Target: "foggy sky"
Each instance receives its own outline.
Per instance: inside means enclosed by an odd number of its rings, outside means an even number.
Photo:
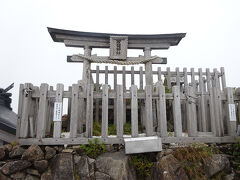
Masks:
[[[0,87],[5,88],[13,82],[15,83],[15,88],[9,92],[13,92],[13,101],[12,106],[14,111],[17,112],[18,96],[19,83],[23,83],[30,82],[38,86],[42,83],[47,83],[54,86],[58,83],[63,83],[65,88],[81,79],[82,71],[82,64],[66,63],[66,56],[78,53],[83,53],[82,48],[69,48],[60,43],[53,42],[47,30],[47,27],[81,31],[113,33],[146,34],[175,33],[187,33],[178,46],[162,51],[153,51],[152,54],[168,58],[168,64],[161,67],[164,69],[169,66],[172,70],[176,67],[180,67],[181,71],[183,67],[192,68],[216,68],[225,67],[227,86],[232,87],[240,87],[240,49],[238,44],[240,39],[239,33],[240,31],[240,1],[236,0],[220,1],[222,0],[203,0],[199,1],[185,0],[180,1],[176,0],[163,1],[159,0],[137,1],[129,0],[113,1],[115,0],[77,1],[72,0],[62,1],[57,0],[25,1],[11,0],[5,1],[1,0],[0,9],[0,70]],[[99,55],[108,55],[107,50],[98,50],[94,49],[93,52]],[[140,51],[133,51],[128,54],[137,56]]]

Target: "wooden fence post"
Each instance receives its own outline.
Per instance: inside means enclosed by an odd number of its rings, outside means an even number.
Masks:
[[[215,115],[216,121],[215,119],[216,129],[216,136],[221,137],[219,136],[223,136],[224,133],[223,128],[222,110],[221,105],[222,105],[221,102],[221,96],[220,91],[217,87],[213,87],[213,91],[214,103],[214,109]],[[215,82],[216,84],[216,81]]]
[[[226,87],[226,83],[225,72],[224,67],[221,67],[221,73],[222,87],[223,91]]]
[[[116,124],[117,122],[117,137],[123,137],[123,89],[122,85],[117,85],[116,92],[117,92],[116,94],[117,98],[116,96],[117,110],[117,119],[115,120],[117,120]]]
[[[197,127],[196,110],[196,100],[194,87],[190,86],[188,86],[187,89],[187,102],[188,100],[187,105],[187,124],[188,136],[191,137],[196,137],[198,136]]]
[[[19,96],[18,109],[18,117],[17,121],[16,134],[16,138],[19,138],[20,136],[21,123],[22,115],[23,104],[24,92],[24,85],[22,84],[20,84],[19,92]]]
[[[95,122],[99,122],[99,100],[100,99],[96,98],[95,103]],[[99,66],[97,66],[96,69],[96,92],[99,92]]]
[[[32,93],[33,85],[30,83],[25,83],[24,86],[23,103],[21,119],[20,132],[20,137],[23,138],[27,138],[29,133],[29,117],[30,109],[32,102],[31,103],[32,99]]]
[[[157,105],[158,109],[157,107],[158,126],[157,131],[159,132],[161,137],[166,137],[168,136],[167,131],[167,124],[166,111],[165,88],[162,84],[163,83],[157,83],[157,90],[158,96]]]
[[[93,84],[88,84],[87,87],[87,103],[86,118],[86,137],[90,138],[91,136],[92,138],[93,124]]]
[[[39,106],[37,122],[37,138],[41,138],[40,139],[45,137],[47,125],[47,102],[48,104],[47,98],[48,88],[48,84],[43,83],[40,87],[40,95]]]
[[[72,138],[77,137],[77,130],[79,126],[78,127],[79,120],[78,122],[79,113],[78,115],[79,111],[79,108],[78,110],[79,104],[79,85],[77,84],[73,84],[72,87],[72,91],[71,95],[72,93],[71,104],[71,112],[70,129],[70,137]]]
[[[227,98],[227,123],[228,135],[231,136],[236,136],[236,130],[237,126],[236,128],[237,122],[236,113],[234,101],[233,94],[233,89],[231,88],[225,88],[225,90]]]
[[[170,91],[171,87],[171,76],[170,67],[167,67],[167,87]]]
[[[124,94],[126,91],[126,69],[124,65],[122,68],[122,78],[123,92]],[[123,123],[126,123],[126,99],[123,99]]]
[[[148,136],[152,136],[153,134],[153,123],[152,108],[152,85],[146,85],[145,88],[146,98],[145,103],[145,107],[146,121],[146,125],[145,123],[146,129],[146,135]]]
[[[209,95],[209,105],[210,117],[210,121],[211,133],[212,131],[215,137],[216,135],[216,122],[215,124],[216,120],[214,107],[214,100],[213,93],[212,82],[209,68],[206,69],[207,87]]]
[[[180,87],[178,86],[173,86],[172,90],[173,92],[173,113],[174,127],[174,131],[175,137],[181,137],[182,135],[182,124],[181,111],[180,94]]]
[[[137,91],[137,87],[136,85],[132,85],[131,88],[131,127],[132,137],[137,137],[138,135],[138,104]]]
[[[59,103],[61,106],[61,110],[60,115],[62,118],[62,107],[63,97],[64,85],[62,84],[57,84],[56,95],[56,99],[55,104]],[[54,121],[54,127],[53,134],[53,138],[59,138],[61,137],[62,123],[62,119],[59,121]],[[56,113],[55,111],[54,113]]]
[[[204,84],[203,80],[202,69],[200,68],[198,69],[199,73],[199,81],[200,97],[200,106],[199,110],[201,111],[201,120],[202,130],[203,132],[207,132],[206,117],[205,105],[204,92],[204,86],[203,88]]]
[[[104,84],[102,87],[102,127],[101,132],[102,138],[107,138],[108,136],[108,84]]]
[[[47,105],[48,110],[47,114],[48,114],[46,126],[46,135],[50,135],[51,127],[51,125],[53,121],[54,105],[54,98],[48,98],[48,107]],[[49,89],[48,93],[54,92],[53,91],[53,86],[50,86]]]
[[[114,101],[114,110],[113,108],[114,116],[114,125],[118,124],[117,123],[116,120],[117,122],[117,101],[115,97],[113,101]],[[117,66],[114,66],[114,90],[116,93],[117,89]]]
[[[79,85],[79,91],[81,95],[80,97],[79,95],[79,108],[78,106],[79,114],[78,112],[79,116],[79,126],[78,130],[79,128],[79,133],[83,133],[83,127],[84,123],[86,125],[86,101],[85,103],[86,94],[84,90],[84,86],[83,83],[80,82]]]

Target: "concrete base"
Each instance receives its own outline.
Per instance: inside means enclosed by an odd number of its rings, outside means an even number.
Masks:
[[[158,152],[162,150],[162,143],[161,138],[160,138],[157,136],[153,136],[151,137],[146,137],[128,138],[124,138],[125,146],[125,153],[128,154],[140,153],[153,152]]]

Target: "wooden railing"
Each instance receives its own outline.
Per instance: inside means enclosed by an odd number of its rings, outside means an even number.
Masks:
[[[88,82],[79,81],[78,84],[74,84],[65,91],[63,84],[57,84],[56,90],[46,84],[41,84],[40,88],[28,83],[20,85],[19,105],[17,134],[20,144],[85,144],[90,140],[94,138],[98,138],[108,144],[123,143],[123,139],[128,137],[151,136],[160,136],[163,143],[183,143],[202,142],[211,143],[232,142],[236,141],[236,128],[237,124],[235,106],[238,105],[239,97],[234,95],[232,87],[227,89],[223,67],[219,73],[216,68],[212,73],[208,68],[204,73],[200,68],[196,73],[193,68],[189,73],[185,67],[181,72],[178,67],[174,72],[168,68],[164,72],[159,67],[157,71],[152,71],[153,81],[153,85],[144,85],[144,78],[145,73],[141,67],[137,71],[132,67],[127,71],[124,66],[120,71],[115,66],[113,70],[108,70],[107,65],[104,71],[97,66],[96,70],[91,70],[92,81]],[[62,103],[64,98],[68,98],[68,116],[70,119],[70,127],[68,133],[63,133],[68,137],[63,137],[62,129],[61,112]],[[93,136],[93,127],[94,121],[101,124],[101,136]],[[115,124],[116,128],[116,134],[109,137],[108,127],[110,123]],[[124,134],[124,123],[131,123],[131,134],[128,135]],[[113,90],[108,82],[109,74],[113,74]],[[131,84],[129,89],[125,83],[129,73],[131,77]],[[113,118],[109,120],[110,114],[109,110],[113,110]],[[143,128],[142,132],[137,131],[139,126]],[[105,78],[100,78],[101,73],[105,74]],[[121,85],[118,85],[119,80],[121,75]],[[104,79],[103,83],[100,81]],[[61,108],[54,107],[54,105]]]

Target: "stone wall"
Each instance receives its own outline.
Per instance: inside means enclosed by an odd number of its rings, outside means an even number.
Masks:
[[[126,180],[145,179],[182,180],[190,179],[184,168],[183,163],[174,156],[175,148],[169,147],[165,147],[163,151],[159,153],[153,153],[155,160],[151,168],[151,172],[149,177],[139,177],[137,173],[136,169],[131,160],[131,156],[124,153],[123,147],[117,145],[117,146],[106,145],[106,152],[101,154],[95,158],[89,158],[80,146],[72,146],[68,147],[58,146],[40,146],[36,145],[26,146],[22,146],[9,144],[0,147],[0,180],[20,179],[35,180],[77,180],[84,179],[91,180],[89,179],[104,180]],[[229,160],[229,156],[222,154],[215,154],[210,158],[206,159],[206,163],[204,165],[204,173],[208,179],[218,177],[219,174],[226,179],[230,180],[238,177],[236,173],[233,169]]]

